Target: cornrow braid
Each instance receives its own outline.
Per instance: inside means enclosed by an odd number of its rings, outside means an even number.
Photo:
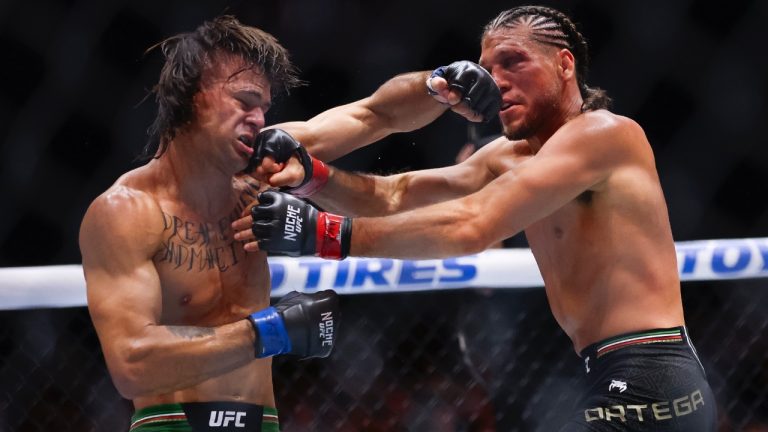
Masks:
[[[503,29],[512,29],[524,25],[531,29],[531,38],[536,42],[569,50],[574,55],[578,87],[583,99],[582,112],[608,108],[611,103],[611,99],[604,90],[586,85],[589,63],[587,42],[581,33],[577,30],[575,25],[566,15],[559,11],[548,7],[540,6],[520,6],[502,12],[485,26],[483,36],[491,32]]]

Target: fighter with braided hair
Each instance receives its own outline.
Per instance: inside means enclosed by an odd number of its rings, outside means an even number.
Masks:
[[[611,103],[611,99],[604,90],[591,87],[586,84],[589,68],[588,46],[585,39],[570,19],[560,11],[550,8],[538,6],[521,6],[503,12],[485,26],[484,33],[487,34],[494,31],[499,31],[506,28],[511,29],[518,28],[522,25],[526,25],[531,31],[530,37],[538,43],[568,50],[573,54],[576,74],[576,80],[583,100],[582,111],[589,111],[599,109],[608,109]]]
[[[567,15],[548,7],[522,6],[502,12],[484,28],[480,64],[489,72],[502,94],[499,115],[504,134],[456,166],[384,176],[354,174],[323,165],[320,177],[291,159],[264,157],[256,170],[275,186],[300,186],[299,196],[309,196],[323,211],[292,194],[274,191],[263,192],[251,215],[235,222],[236,238],[247,242],[245,249],[342,259],[347,255],[423,259],[478,253],[493,243],[524,231],[543,277],[551,310],[584,362],[583,397],[560,430],[715,431],[717,405],[685,326],[674,240],[652,150],[642,128],[635,121],[608,111],[609,99],[604,91],[587,86],[588,45]],[[305,124],[284,124],[285,132],[264,137],[268,149],[301,145],[305,146],[304,167],[314,166],[313,156],[327,162],[347,151],[322,138],[311,120]],[[467,83],[457,83],[450,67],[436,69],[420,91],[433,94],[437,103],[453,103],[463,98]],[[300,236],[286,236],[288,217],[303,221]],[[562,408],[553,405],[553,414]]]

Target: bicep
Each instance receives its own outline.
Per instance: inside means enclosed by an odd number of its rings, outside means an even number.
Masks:
[[[156,325],[159,321],[161,308],[161,294],[159,278],[152,262],[145,263],[136,263],[132,271],[124,273],[116,273],[98,264],[84,265],[86,275],[88,306],[90,314],[106,354],[119,350],[133,339],[139,337],[148,326]]]
[[[505,238],[524,230],[529,225],[553,213],[573,200],[585,191],[597,188],[607,179],[618,164],[622,162],[610,151],[600,151],[600,146],[581,142],[577,140],[548,142],[539,153],[500,176],[480,191],[472,196],[472,204],[484,208],[479,213],[485,225],[497,227],[496,237]]]
[[[272,127],[283,129],[299,141],[311,155],[326,162],[334,160],[368,144],[379,140],[390,134],[392,130],[389,126],[389,119],[372,111],[366,104],[367,98],[353,103],[333,108],[318,115],[305,122],[290,122],[279,124]]]
[[[390,182],[393,183],[393,187],[401,196],[400,210],[404,210],[458,198],[471,194],[479,190],[485,185],[492,180],[493,175],[487,167],[478,160],[473,161],[469,160],[452,166],[411,172],[391,176]]]
[[[152,236],[136,235],[141,231],[132,229],[124,222],[117,218],[110,218],[102,214],[86,214],[80,234],[80,244],[86,281],[88,308],[105,352],[108,358],[120,352],[149,326],[157,324],[160,318],[162,304],[159,274],[152,260],[153,246],[145,239]]]
[[[512,159],[513,155],[506,154],[502,144],[502,139],[497,142],[489,144],[472,153],[469,157],[457,164],[441,168],[417,171],[399,175],[409,179],[405,187],[413,196],[417,195],[431,198],[431,203],[439,202],[463,197],[477,192],[497,177],[497,169],[491,166],[501,159],[507,160],[508,169],[513,169],[519,163]]]

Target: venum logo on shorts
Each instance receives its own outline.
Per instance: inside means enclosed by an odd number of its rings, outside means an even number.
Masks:
[[[627,390],[627,383],[623,381],[617,380],[612,380],[608,388],[609,391],[612,391],[614,389],[618,389],[620,394]]]
[[[243,420],[247,413],[239,411],[211,411],[210,415],[209,426],[212,427],[229,427],[229,424],[234,421],[234,427],[243,428],[246,426]]]
[[[299,215],[300,209],[292,206],[288,204],[286,218],[284,228],[284,240],[295,241],[297,240],[297,234],[301,233],[303,220]]]
[[[322,312],[321,315],[321,320],[319,324],[319,335],[322,340],[321,345],[324,346],[332,346],[333,342],[334,328],[334,323],[333,319],[332,312]]]
[[[677,417],[681,417],[695,412],[700,406],[704,406],[704,402],[702,394],[699,389],[688,395],[669,401],[661,401],[649,404],[639,404],[615,405],[608,407],[599,407],[587,409],[584,412],[585,418],[587,422],[598,421],[620,421],[625,424],[628,419],[641,422],[654,420],[659,421],[664,421]]]

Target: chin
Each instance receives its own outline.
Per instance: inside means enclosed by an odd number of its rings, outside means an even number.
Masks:
[[[532,136],[532,129],[526,124],[522,124],[514,127],[503,125],[503,134],[508,140],[517,141],[526,139]]]

